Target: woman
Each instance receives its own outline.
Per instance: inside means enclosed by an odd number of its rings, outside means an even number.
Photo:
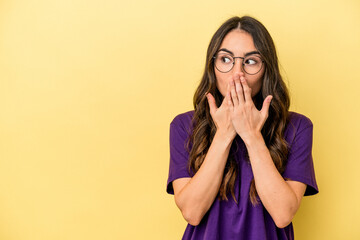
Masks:
[[[175,201],[188,224],[182,239],[294,239],[294,234],[291,222],[300,205],[303,196],[316,194],[318,190],[315,178],[312,157],[312,122],[306,117],[300,114],[288,111],[290,103],[288,92],[280,74],[275,46],[266,28],[258,21],[252,17],[244,16],[230,18],[216,31],[208,47],[205,71],[194,97],[194,110],[176,116],[170,126],[170,167],[167,185],[167,192],[175,195]]]

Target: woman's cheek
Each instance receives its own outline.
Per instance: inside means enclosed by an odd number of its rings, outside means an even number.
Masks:
[[[216,84],[217,88],[223,96],[224,97],[225,97],[227,90],[227,80],[216,74]]]

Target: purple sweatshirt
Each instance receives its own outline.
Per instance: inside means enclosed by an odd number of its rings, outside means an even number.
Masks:
[[[195,226],[188,224],[182,239],[187,240],[229,240],[233,239],[256,240],[294,239],[294,232],[292,222],[285,228],[277,228],[273,220],[262,204],[258,197],[258,204],[253,207],[249,197],[250,184],[253,178],[253,175],[250,163],[246,158],[246,148],[244,143],[241,138],[237,135],[232,144],[229,155],[232,154],[237,162],[239,169],[235,184],[235,195],[238,202],[237,204],[229,193],[228,201],[216,198],[212,205],[201,221],[199,225]],[[290,112],[289,117],[289,123],[286,128],[284,136],[289,146],[288,162],[282,177],[301,182],[307,185],[305,195],[312,195],[318,193],[318,189],[315,177],[312,155],[312,140],[313,126],[311,120],[300,114],[294,112]],[[170,161],[169,174],[167,184],[167,192],[174,195],[172,182],[179,178],[192,177],[188,170],[188,164],[189,154],[185,147],[187,139],[192,130],[191,123],[194,111],[190,111],[177,115],[170,124]]]

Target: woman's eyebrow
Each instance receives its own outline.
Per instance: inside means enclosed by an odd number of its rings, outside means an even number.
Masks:
[[[224,51],[234,56],[234,53],[231,51],[225,48],[222,48],[218,50],[218,52],[223,51]],[[261,54],[257,51],[250,51],[252,52],[245,53],[244,57],[255,54],[259,54],[259,55]]]
[[[257,51],[252,51],[247,53],[246,52],[245,57],[251,55],[255,54],[259,54],[259,55],[261,54]]]
[[[223,49],[219,49],[218,52],[223,51],[227,52],[232,55],[234,55],[233,52],[232,52],[229,50],[225,48],[221,48]]]

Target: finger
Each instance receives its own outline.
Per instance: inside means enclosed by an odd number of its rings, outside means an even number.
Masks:
[[[238,95],[237,95],[235,83],[233,78],[230,82],[230,91],[232,100],[234,104],[234,106],[237,106],[239,103]]]
[[[240,78],[241,82],[241,84],[242,84],[245,98],[246,103],[247,102],[252,102],[251,92],[252,92],[251,88],[249,87],[245,78],[243,77]]]
[[[233,104],[234,106],[231,96],[230,83],[228,83],[227,86],[227,90],[226,95],[224,99],[224,104],[226,107],[227,108],[231,111],[233,111],[233,106],[234,108]]]
[[[223,108],[222,107],[227,105],[228,103],[228,97],[226,92],[221,104],[219,108]],[[229,90],[229,84],[227,84],[227,92]]]
[[[211,93],[209,93],[206,95],[208,100],[211,116],[212,115],[216,112],[217,108],[216,102],[214,97],[213,97]]]
[[[228,105],[227,103],[229,110],[230,108],[231,113],[233,111],[234,107],[234,105],[231,98],[230,88],[227,93]]]
[[[233,107],[233,103],[231,97],[230,87],[230,83],[228,83],[227,91],[226,96],[227,104],[229,107]]]
[[[233,104],[231,99],[230,92],[230,83],[228,83],[226,89],[226,93],[222,103],[221,102],[221,106],[219,107],[225,106],[229,106]]]
[[[244,90],[242,85],[240,81],[241,81],[239,76],[236,76],[235,79],[236,90],[239,101],[240,104],[244,104],[245,102],[244,94]]]
[[[266,97],[263,103],[262,109],[260,111],[263,116],[267,118],[270,105],[273,97],[270,95]]]

